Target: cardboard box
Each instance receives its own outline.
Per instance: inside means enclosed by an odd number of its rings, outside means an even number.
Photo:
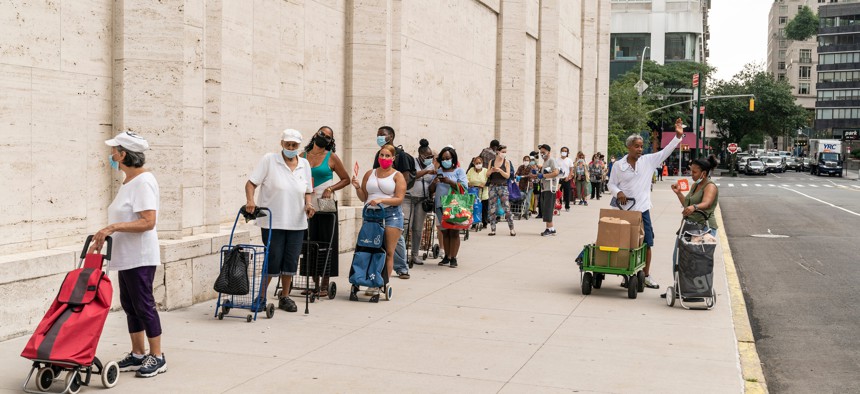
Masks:
[[[604,217],[599,220],[594,262],[596,266],[607,267],[615,267],[622,268],[627,267],[628,263],[630,240],[630,224],[628,221],[611,217]],[[616,252],[611,252],[601,251],[599,247],[609,247],[623,249]]]
[[[613,209],[600,209],[600,219],[609,218],[615,218],[629,223],[629,227],[626,233],[628,238],[626,249],[635,249],[642,245],[644,238],[644,227],[641,212],[635,211],[628,211]],[[630,255],[628,251],[619,251],[612,259],[611,267],[622,268],[627,268]],[[602,246],[598,243],[595,258],[601,258],[602,260],[595,259],[595,265],[599,262],[605,266],[608,264],[606,257],[600,257],[599,246]],[[598,229],[598,239],[600,239],[600,227],[603,222],[599,222]],[[624,230],[616,227],[615,231],[625,234]],[[601,253],[605,256],[608,253]],[[606,247],[611,245],[602,245]]]

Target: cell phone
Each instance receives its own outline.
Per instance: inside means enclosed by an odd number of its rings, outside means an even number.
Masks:
[[[436,176],[438,178],[443,178],[444,176],[443,174],[439,173],[437,173]]]

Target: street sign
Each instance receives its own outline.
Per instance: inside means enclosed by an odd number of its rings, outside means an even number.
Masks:
[[[730,154],[734,154],[738,152],[739,148],[737,144],[738,143],[729,143],[727,149]]]
[[[637,90],[640,95],[648,88],[648,84],[642,80],[639,80],[634,86]]]
[[[860,139],[860,131],[856,130],[844,130],[842,139],[847,141],[848,140],[856,140]]]
[[[692,84],[693,87],[698,87],[699,83],[699,75],[698,73],[693,75]]]
[[[701,106],[703,107],[700,107],[700,114],[703,115],[705,114],[705,106]]]

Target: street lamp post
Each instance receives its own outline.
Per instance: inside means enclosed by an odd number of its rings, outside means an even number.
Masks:
[[[647,83],[644,82],[643,77],[644,62],[645,58],[645,52],[650,48],[646,45],[643,49],[640,61],[640,77],[638,81],[634,86],[637,90],[639,95],[640,100],[643,93],[648,87]]]

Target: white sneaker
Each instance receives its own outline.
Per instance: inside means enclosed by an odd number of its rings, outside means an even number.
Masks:
[[[645,286],[649,288],[655,289],[659,289],[660,286],[650,275],[645,278]]]

